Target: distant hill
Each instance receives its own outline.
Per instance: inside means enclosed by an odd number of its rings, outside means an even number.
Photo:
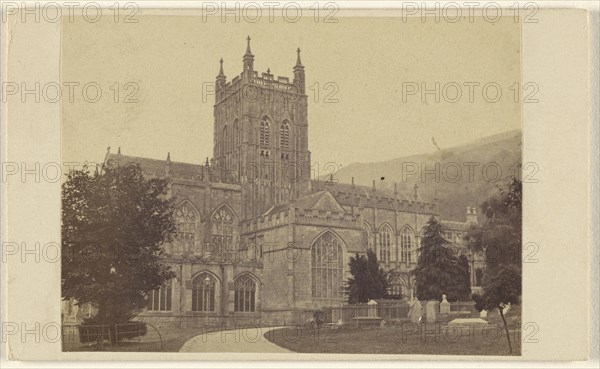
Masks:
[[[418,184],[420,197],[425,201],[433,201],[436,197],[443,220],[465,221],[466,207],[475,206],[480,214],[479,205],[488,197],[499,192],[497,186],[502,180],[515,174],[516,164],[522,162],[521,145],[522,135],[520,130],[514,130],[482,138],[468,144],[441,150],[427,154],[408,156],[381,162],[369,163],[354,163],[342,168],[334,177],[340,182],[350,183],[353,177],[357,185],[371,186],[374,179],[378,188],[393,189],[394,183],[397,183],[398,191],[412,198],[414,184]],[[497,181],[497,168],[501,169],[501,179]],[[439,163],[439,171],[434,171],[435,163]],[[422,167],[426,169],[424,179],[421,172]],[[471,166],[473,175],[469,177],[469,166]],[[461,177],[456,178],[460,171]],[[403,182],[403,172],[406,178]]]

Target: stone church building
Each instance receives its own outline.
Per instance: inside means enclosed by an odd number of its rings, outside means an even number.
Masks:
[[[199,165],[172,161],[169,154],[163,161],[108,152],[104,161],[119,165],[138,162],[147,177],[165,177],[171,179],[170,194],[176,198],[176,220],[178,233],[175,242],[166,245],[166,261],[177,275],[169,284],[150,294],[147,309],[139,316],[145,321],[162,323],[197,320],[208,324],[257,321],[287,323],[307,320],[315,309],[345,303],[342,288],[348,274],[348,259],[356,253],[365,254],[368,249],[375,250],[382,266],[390,273],[390,294],[410,298],[414,292],[414,281],[408,274],[415,267],[422,229],[431,216],[439,217],[437,205],[421,199],[416,188],[413,193],[406,194],[369,187],[311,179],[311,157],[308,140],[308,103],[305,91],[305,71],[298,48],[292,79],[275,76],[268,71],[260,74],[255,68],[249,37],[240,74],[229,80],[224,73],[222,59],[215,85],[213,158]],[[467,223],[451,222],[456,234],[465,231]],[[476,222],[475,210],[471,208],[466,220]]]

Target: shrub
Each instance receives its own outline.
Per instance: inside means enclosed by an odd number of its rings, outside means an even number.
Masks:
[[[112,343],[119,342],[125,339],[132,339],[138,337],[145,336],[147,333],[147,323],[130,321],[126,323],[114,324],[99,324],[94,317],[85,320],[79,327],[79,334],[80,342],[84,343],[93,342],[100,342],[108,339]]]
[[[313,314],[314,323],[316,324],[318,328],[325,322],[325,315],[323,310],[319,309],[314,311]]]

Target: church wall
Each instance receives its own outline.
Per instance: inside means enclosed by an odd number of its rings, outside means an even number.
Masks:
[[[264,313],[268,314],[268,319],[272,321],[276,320],[279,321],[286,320],[286,311],[288,311],[293,307],[292,292],[293,287],[292,283],[293,273],[292,266],[292,255],[286,250],[290,232],[290,225],[283,225],[278,227],[272,228],[262,231],[256,233],[257,242],[262,243],[263,255],[263,272],[266,277],[263,281],[263,302],[261,306]]]

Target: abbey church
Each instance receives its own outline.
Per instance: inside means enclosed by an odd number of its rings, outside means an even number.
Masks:
[[[241,73],[230,79],[225,75],[222,61],[215,85],[213,158],[201,164],[191,164],[172,161],[169,154],[162,161],[109,152],[104,160],[115,165],[139,163],[146,177],[170,178],[170,193],[176,200],[177,235],[173,243],[166,245],[166,262],[177,275],[170,283],[150,294],[147,308],[140,316],[144,321],[165,323],[196,320],[209,323],[262,321],[283,323],[305,321],[315,309],[344,304],[343,284],[349,275],[348,264],[350,256],[367,253],[368,248],[375,251],[383,268],[389,272],[389,294],[410,299],[414,294],[414,282],[409,273],[416,265],[421,232],[431,216],[439,217],[437,204],[424,201],[416,188],[408,194],[369,187],[311,177],[311,156],[308,139],[308,104],[305,92],[305,68],[298,48],[292,78],[274,76],[269,70],[260,74],[254,67],[254,58],[248,37]],[[449,236],[458,244],[469,223],[478,221],[474,208],[468,208],[465,223],[447,221]],[[471,263],[472,284],[476,286],[473,259]]]

